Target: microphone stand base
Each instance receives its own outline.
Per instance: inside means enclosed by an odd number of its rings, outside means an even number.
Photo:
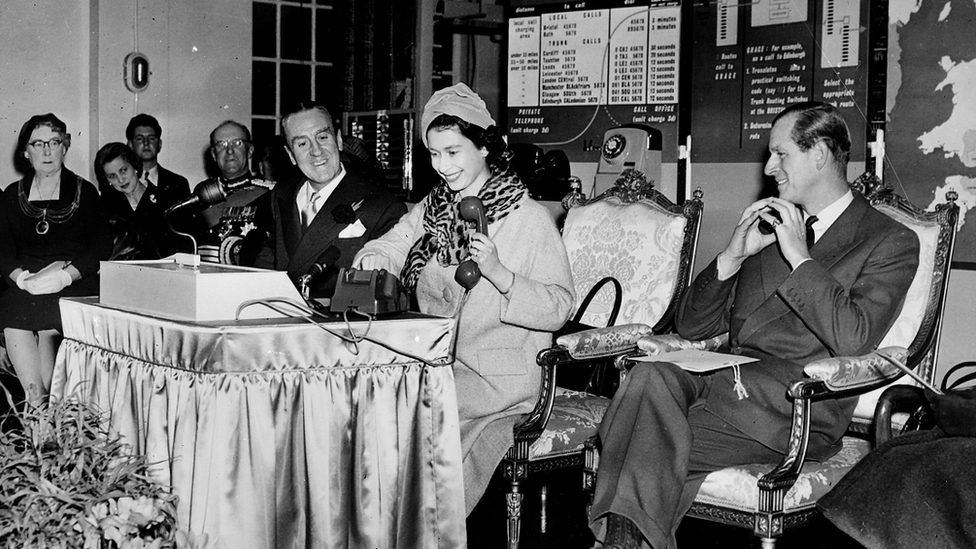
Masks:
[[[178,265],[186,267],[199,267],[201,263],[201,256],[197,254],[189,254],[187,253],[179,252],[174,254],[173,258]]]

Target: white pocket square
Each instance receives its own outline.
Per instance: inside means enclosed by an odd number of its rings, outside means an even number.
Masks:
[[[345,228],[338,234],[338,238],[342,239],[351,238],[357,238],[362,236],[366,232],[366,228],[358,218],[356,221]]]

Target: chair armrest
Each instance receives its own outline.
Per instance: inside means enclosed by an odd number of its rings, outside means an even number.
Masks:
[[[922,388],[908,385],[892,385],[883,392],[879,398],[875,411],[873,424],[874,434],[873,443],[875,447],[880,445],[892,438],[892,418],[894,413],[898,411],[907,411],[912,412],[914,421],[910,421],[906,426],[919,427],[923,424],[929,427],[931,411],[929,405]]]
[[[609,358],[630,351],[636,350],[638,340],[651,332],[651,327],[643,324],[627,324],[623,325],[591,329],[561,336],[556,341],[556,347],[565,350],[569,358],[575,361],[579,361]]]
[[[810,407],[814,399],[839,392],[866,391],[902,376],[902,372],[883,357],[887,356],[903,361],[908,355],[908,350],[900,347],[886,347],[861,356],[851,357],[833,357],[813,362],[805,366],[804,371],[811,378],[793,382],[787,393],[793,400],[792,424],[786,454],[776,468],[759,479],[760,491],[785,491],[796,482],[806,456],[810,431]],[[761,497],[760,505],[767,498]]]
[[[629,324],[625,325],[589,329],[560,336],[556,339],[555,346],[541,350],[537,356],[537,363],[542,369],[541,381],[539,394],[533,409],[513,427],[515,443],[507,455],[507,459],[527,459],[530,446],[542,433],[551,416],[555,395],[555,380],[556,366],[568,366],[616,356],[635,351],[640,338],[651,332],[651,328],[643,324]]]
[[[664,334],[662,335],[649,335],[640,339],[637,344],[639,349],[647,356],[654,356],[663,353],[681,350],[689,349],[713,351],[718,349],[727,342],[728,336],[724,334],[704,340],[688,340],[681,337],[676,334]]]
[[[902,362],[908,357],[908,349],[901,347],[886,347],[861,356],[843,357],[833,357],[812,362],[804,367],[804,373],[813,380],[823,382],[827,389],[834,392],[867,389],[871,389],[886,382],[893,381],[904,373],[883,357],[890,357]]]
[[[804,396],[793,397],[793,407],[792,422],[787,450],[782,460],[772,471],[760,477],[758,484],[760,491],[759,511],[770,512],[775,511],[778,505],[781,509],[783,495],[796,482],[806,455],[809,440],[810,428],[810,413],[811,397],[798,386],[810,380],[802,380],[794,383],[787,392],[792,396],[794,392]]]

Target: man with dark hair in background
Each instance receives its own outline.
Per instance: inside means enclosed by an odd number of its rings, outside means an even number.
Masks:
[[[343,139],[340,131],[335,128],[332,116],[324,107],[311,106],[286,115],[281,121],[288,157],[301,171],[302,177],[280,182],[272,192],[273,227],[255,266],[286,271],[296,284],[300,276],[321,270],[310,284],[310,297],[331,297],[334,291],[339,268],[351,266],[354,256],[366,242],[380,236],[392,227],[407,210],[404,203],[354,170],[346,169],[342,161]]]
[[[158,164],[158,155],[162,147],[162,132],[161,127],[156,118],[143,112],[131,118],[125,132],[128,146],[140,157],[143,163],[143,176],[147,184],[156,186],[166,194],[182,198],[188,195],[190,191],[188,180],[182,176],[164,168]]]

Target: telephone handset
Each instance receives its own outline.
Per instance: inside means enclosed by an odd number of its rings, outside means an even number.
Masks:
[[[759,232],[764,235],[769,235],[775,233],[775,226],[761,217],[758,226]],[[779,211],[769,207],[765,212],[773,217],[777,221],[781,223],[782,219]]]
[[[474,196],[469,196],[461,199],[459,206],[459,213],[461,218],[466,221],[472,221],[476,223],[477,227],[477,232],[488,235],[488,225],[487,218],[484,206],[481,200]],[[476,262],[472,259],[468,259],[459,264],[455,273],[455,280],[463,287],[467,290],[471,290],[477,284],[481,277],[481,272]]]

